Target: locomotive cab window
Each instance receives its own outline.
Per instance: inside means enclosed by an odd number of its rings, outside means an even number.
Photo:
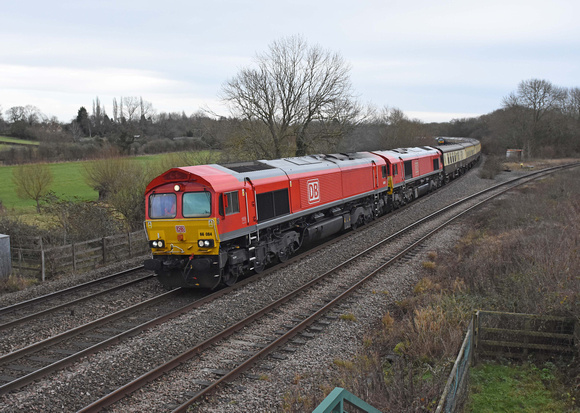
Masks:
[[[398,174],[398,166],[399,165],[395,164],[393,166],[392,164],[393,176],[399,175]]]
[[[219,203],[219,211],[220,215],[224,216],[224,196],[226,202],[225,211],[225,215],[230,215],[234,214],[239,213],[239,198],[238,191],[234,191],[223,194],[223,196],[220,196]]]
[[[167,194],[154,194],[150,195],[149,200],[149,214],[150,218],[155,219],[171,218],[175,218],[176,214],[176,195],[172,193]]]
[[[386,178],[387,176],[387,166],[382,166],[382,178]]]
[[[199,217],[209,217],[211,212],[211,194],[206,191],[202,192],[192,192],[183,194],[183,216],[188,218]]]

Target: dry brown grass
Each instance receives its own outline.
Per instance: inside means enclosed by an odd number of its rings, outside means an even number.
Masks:
[[[12,275],[8,277],[0,279],[0,293],[7,293],[19,291],[39,283],[39,280],[35,278],[29,278]]]

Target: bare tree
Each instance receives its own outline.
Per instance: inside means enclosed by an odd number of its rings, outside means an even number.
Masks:
[[[99,200],[106,200],[116,190],[116,186],[119,181],[119,177],[123,175],[123,170],[125,169],[128,162],[125,158],[121,158],[119,153],[116,148],[111,147],[103,151],[102,158],[94,161],[88,162],[84,164],[84,174],[87,184],[99,193]]]
[[[566,97],[566,90],[553,84],[547,80],[535,79],[524,80],[519,83],[517,92],[513,92],[503,99],[503,108],[518,114],[518,119],[517,123],[521,126],[523,136],[524,149],[528,156],[531,156],[535,146],[539,146],[542,140],[548,138],[549,133],[548,123],[546,120],[548,114],[561,109]]]
[[[116,122],[118,121],[118,116],[119,118],[118,111],[118,104],[116,98],[113,98],[113,121]]]
[[[93,106],[91,119],[94,125],[95,133],[96,134],[102,135],[103,131],[103,127],[104,117],[106,116],[106,112],[104,106],[102,106],[98,95],[93,102]]]
[[[136,97],[131,96],[127,97],[121,99],[123,105],[121,106],[122,114],[129,123],[133,121],[138,120],[137,110],[140,108],[140,100]]]
[[[146,119],[147,117],[151,117],[154,113],[154,111],[153,106],[151,102],[145,101],[140,96],[139,100],[140,114],[140,119]]]
[[[18,106],[12,107],[6,111],[9,118],[9,120],[13,123],[21,121],[25,122],[29,125],[34,125],[35,123],[42,122],[46,117],[37,107],[30,105],[25,106]]]
[[[414,119],[410,119],[401,109],[394,107],[384,107],[380,112],[375,121],[381,127],[380,132],[382,143],[384,148],[406,147],[416,145],[424,145],[429,143],[425,126],[421,121]]]
[[[16,187],[17,196],[23,199],[33,199],[36,203],[37,212],[40,213],[40,199],[49,192],[50,187],[53,181],[53,176],[48,164],[42,163],[35,164],[29,164],[16,166],[13,171],[13,182]]]
[[[70,125],[70,130],[74,142],[78,142],[83,135],[82,129],[78,122],[75,120],[73,120]]]
[[[349,75],[350,68],[339,54],[326,51],[317,46],[309,47],[304,39],[298,36],[294,36],[273,42],[266,53],[256,56],[256,68],[242,69],[237,76],[230,80],[223,86],[222,97],[230,106],[233,114],[248,121],[246,125],[252,127],[251,133],[265,129],[269,141],[270,153],[273,157],[281,157],[288,142],[295,138],[295,155],[305,155],[312,146],[314,141],[330,135],[339,137],[343,132],[345,127],[355,120],[361,110],[353,96]],[[255,123],[263,124],[263,128],[255,128]]]
[[[567,94],[566,103],[566,111],[572,118],[576,120],[580,120],[580,88],[576,87],[570,89]]]

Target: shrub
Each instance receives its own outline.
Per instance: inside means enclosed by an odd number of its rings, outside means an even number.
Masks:
[[[494,179],[496,175],[500,173],[503,168],[503,165],[499,157],[495,156],[488,156],[485,160],[484,164],[480,169],[479,176],[484,179]]]

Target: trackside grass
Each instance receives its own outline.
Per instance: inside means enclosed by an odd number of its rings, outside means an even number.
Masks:
[[[557,389],[562,385],[558,377],[558,372],[554,365],[548,363],[540,368],[531,363],[503,365],[494,363],[484,363],[472,369],[470,373],[470,380],[471,390],[469,402],[465,409],[465,413],[491,413],[500,411],[507,412],[531,412],[556,413],[569,411],[570,406],[565,400],[571,396],[564,394],[558,394]]]

